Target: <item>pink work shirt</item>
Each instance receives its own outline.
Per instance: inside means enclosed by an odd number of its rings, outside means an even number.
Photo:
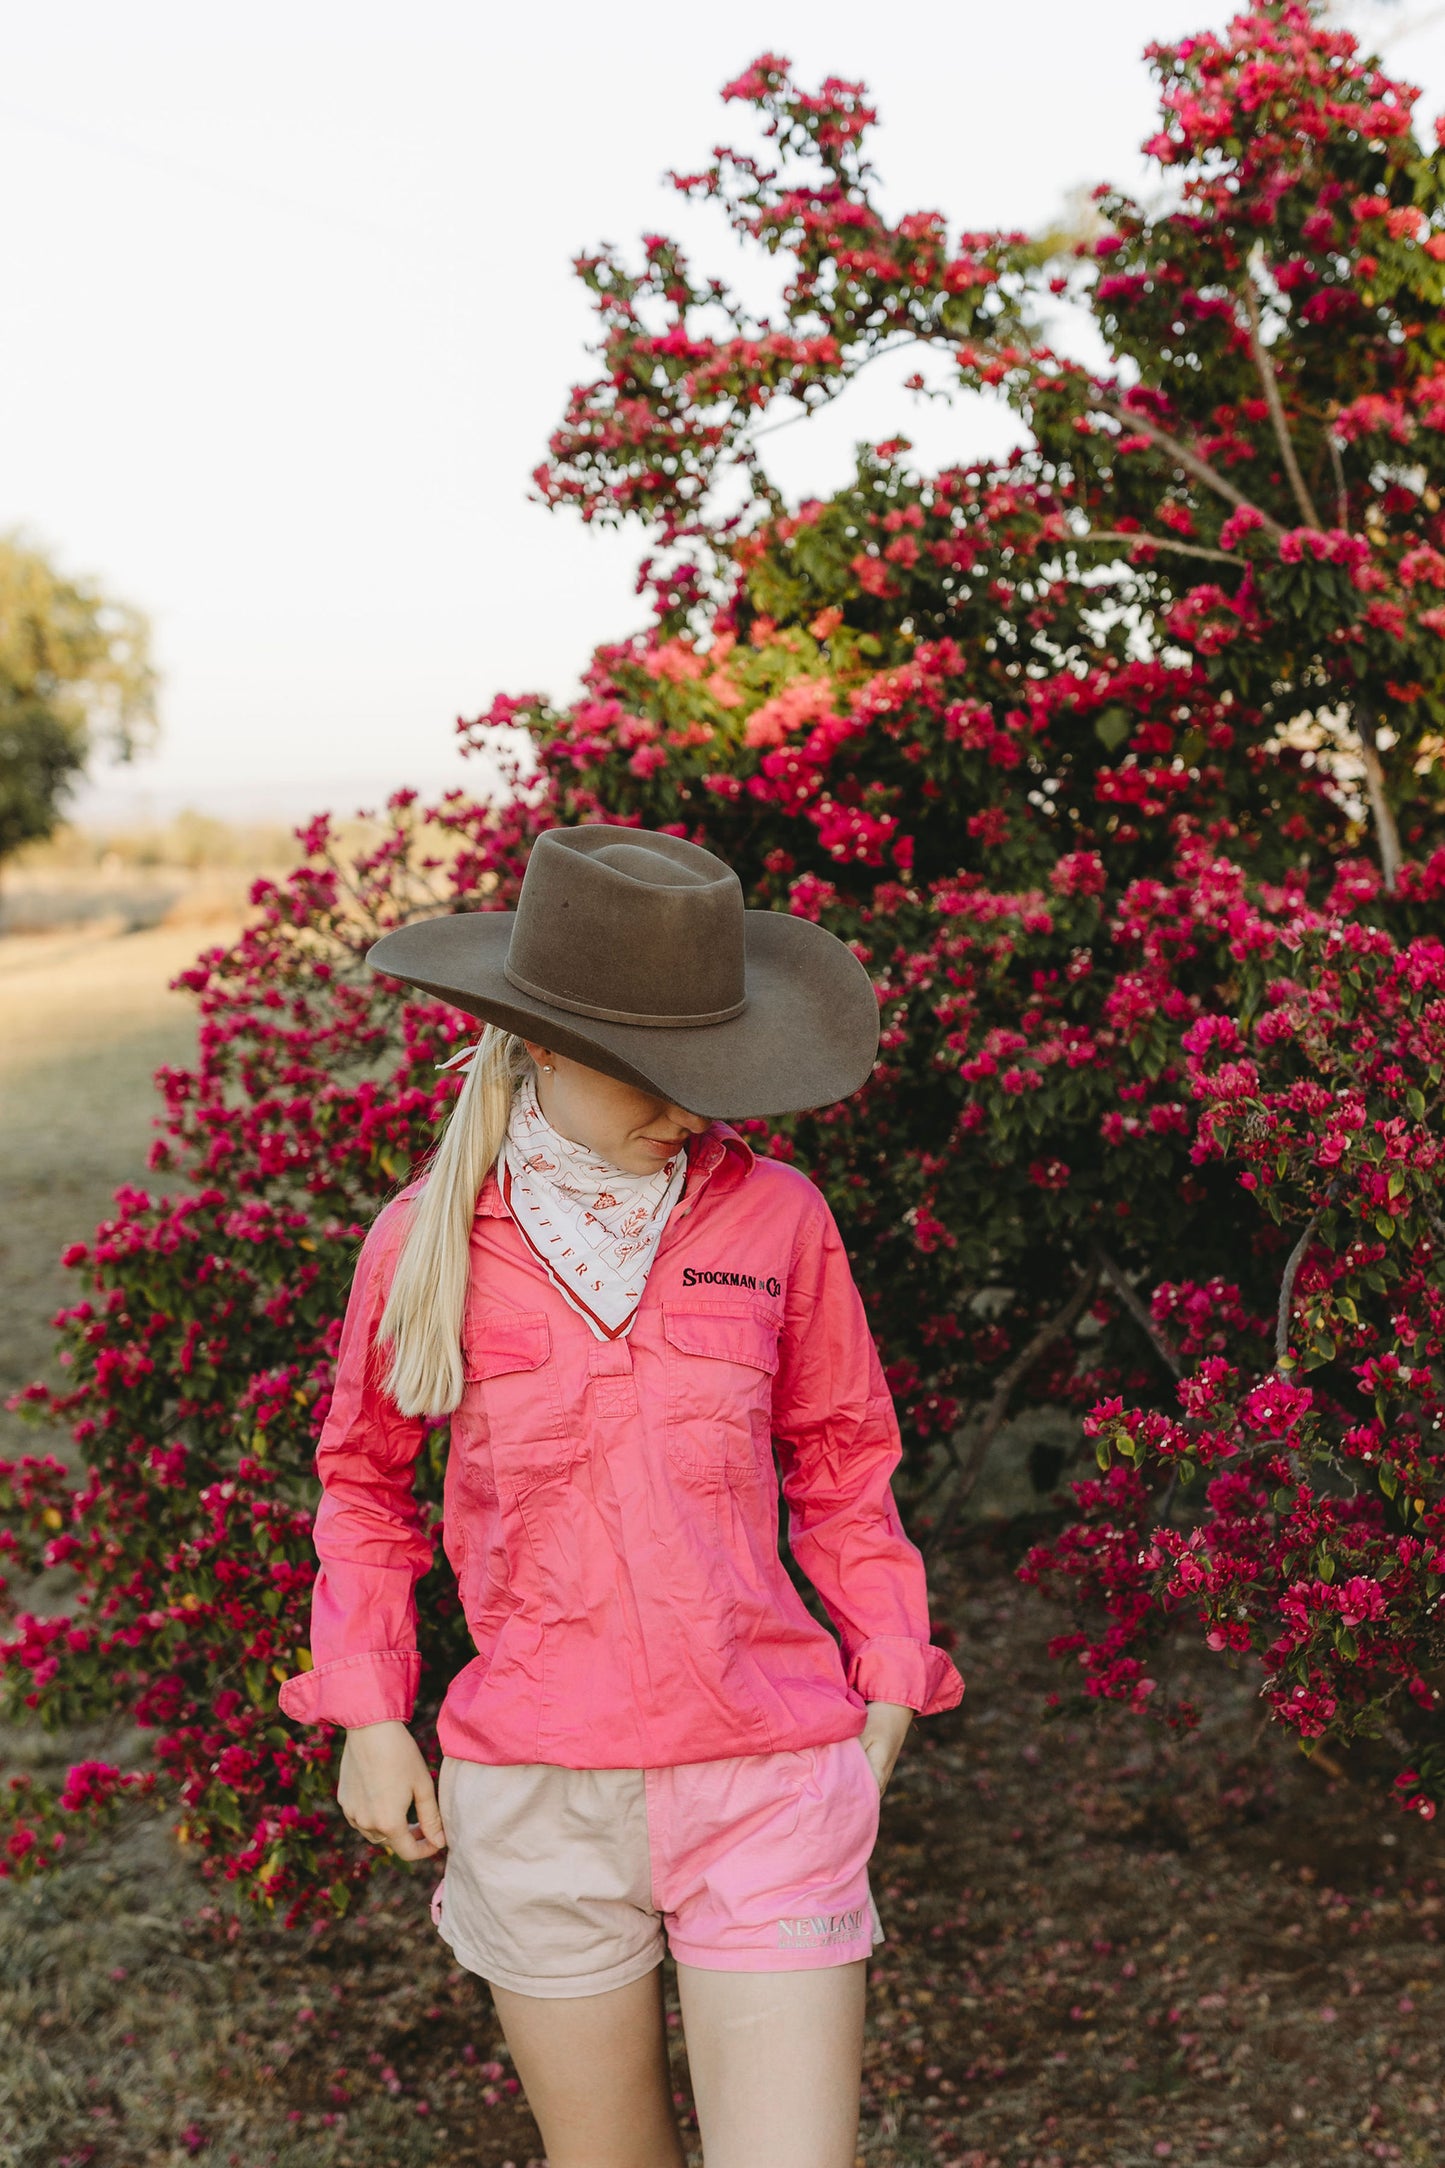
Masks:
[[[599,1342],[530,1254],[490,1175],[477,1203],[463,1336],[465,1392],[451,1419],[442,1537],[477,1654],[451,1682],[437,1723],[441,1750],[457,1759],[594,1768],[661,1766],[823,1744],[856,1734],[873,1699],[934,1713],[959,1702],[964,1683],[945,1652],[930,1644],[924,1562],[902,1528],[889,1483],[901,1451],[896,1415],[840,1237],[825,1198],[801,1172],[753,1152],[726,1123],[691,1138],[685,1186],[668,1219],[629,1335]],[[285,1680],[279,1700],[288,1717],[353,1727],[411,1716],[419,1678],[414,1588],[434,1556],[412,1488],[413,1464],[431,1423],[401,1415],[381,1384],[386,1361],[374,1338],[416,1185],[381,1211],[362,1249],[342,1332],[333,1400],[319,1442],[311,1669]],[[819,1594],[839,1640],[808,1613],[779,1557],[779,1477],[794,1558]]]

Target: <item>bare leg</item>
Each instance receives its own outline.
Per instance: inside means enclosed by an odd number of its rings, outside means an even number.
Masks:
[[[546,1999],[492,1985],[493,1998],[514,2063],[542,2136],[549,2168],[684,2168],[685,2159],[673,2111],[662,1988],[662,1964],[628,1986],[585,1997]]]
[[[746,1973],[677,1965],[680,2001],[694,2095],[708,2168],[853,2168],[857,2142],[867,1960],[859,1959],[845,1964],[791,1972]]]

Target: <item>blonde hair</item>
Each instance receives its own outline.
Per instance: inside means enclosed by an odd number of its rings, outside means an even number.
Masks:
[[[460,1403],[464,1383],[461,1338],[468,1285],[472,1227],[479,1193],[501,1150],[507,1131],[514,1093],[531,1063],[522,1039],[488,1023],[466,1071],[463,1088],[445,1122],[428,1164],[424,1186],[411,1204],[409,1223],[378,1329],[378,1339],[393,1349],[385,1386],[401,1412],[410,1416],[447,1414]]]

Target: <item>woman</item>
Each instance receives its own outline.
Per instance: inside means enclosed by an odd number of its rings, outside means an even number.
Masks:
[[[671,2105],[660,1962],[672,1948],[707,2168],[853,2168],[868,1952],[883,1935],[866,1876],[880,1802],[913,1715],[956,1705],[963,1681],[930,1638],[922,1561],[902,1530],[889,1485],[900,1452],[896,1418],[834,1220],[805,1175],[754,1153],[727,1121],[832,1104],[864,1083],[877,1050],[877,1004],[866,972],[843,943],[808,920],[744,908],[738,877],[712,853],[672,835],[601,825],[546,831],[532,849],[515,913],[463,913],[406,926],[375,944],[370,962],[487,1022],[427,1174],[382,1210],[364,1243],[342,1333],[334,1397],[320,1440],[311,1669],[282,1686],[287,1714],[346,1727],[337,1798],[352,1827],[407,1860],[448,1852],[432,1916],[460,1963],[487,1979],[552,2168],[678,2168],[684,2158]],[[439,1718],[440,1794],[408,1729],[418,1678],[414,1585],[432,1558],[411,1494],[411,1467],[428,1429],[451,1414],[443,1536],[477,1654],[452,1683]],[[779,1474],[793,1553],[839,1631],[836,1641],[802,1603],[778,1555]]]

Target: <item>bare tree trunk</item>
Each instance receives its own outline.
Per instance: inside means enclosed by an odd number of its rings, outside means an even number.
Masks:
[[[1289,430],[1273,362],[1263,343],[1258,293],[1252,275],[1246,273],[1243,291],[1250,326],[1249,343],[1266,401],[1278,447],[1296,503],[1305,522],[1310,528],[1318,530],[1321,524],[1300,468]]]
[[[1373,711],[1363,699],[1357,697],[1353,703],[1354,721],[1364,767],[1366,791],[1373,819],[1384,886],[1387,893],[1395,894],[1403,854],[1398,827],[1385,793],[1385,776],[1377,741],[1377,723]]]
[[[1101,397],[1092,402],[1095,410],[1109,414],[1128,431],[1145,436],[1199,482],[1239,508],[1246,508],[1258,513],[1264,531],[1277,538],[1285,531],[1282,526],[1192,448],[1142,415],[1113,400]]]
[[[1127,1311],[1145,1334],[1175,1378],[1182,1377],[1184,1367],[1170,1336],[1155,1320],[1120,1266],[1096,1241],[1092,1246],[1093,1254],[1105,1278],[1114,1289]]]
[[[1325,1196],[1309,1218],[1287,1261],[1281,1284],[1277,1306],[1275,1353],[1275,1370],[1281,1372],[1288,1352],[1293,1294],[1298,1273],[1324,1213],[1339,1194],[1343,1186],[1342,1178],[1336,1177],[1328,1186]]]
[[[1084,1270],[1065,1304],[1052,1318],[1046,1319],[1000,1376],[983,1414],[980,1428],[962,1455],[954,1454],[959,1476],[942,1516],[921,1548],[927,1558],[947,1540],[959,1515],[980,1478],[994,1437],[1005,1420],[1012,1392],[1056,1339],[1071,1331],[1097,1286],[1097,1267],[1091,1262]]]

